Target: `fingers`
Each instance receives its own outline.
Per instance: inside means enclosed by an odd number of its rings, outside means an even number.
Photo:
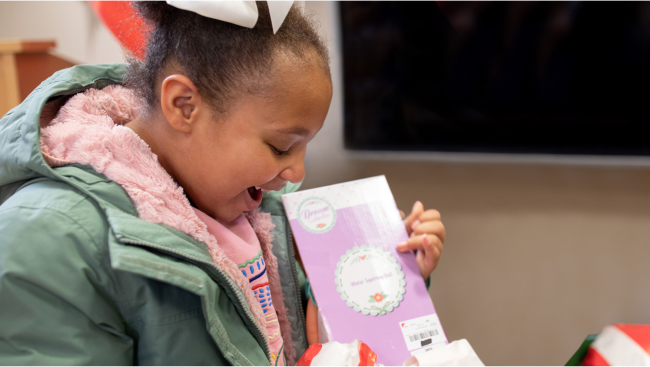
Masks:
[[[437,210],[433,209],[429,209],[421,214],[420,215],[416,220],[411,223],[411,230],[415,229],[416,227],[425,222],[434,221],[440,221],[440,214]]]
[[[413,206],[411,213],[404,219],[404,223],[406,227],[408,235],[409,234],[410,235],[412,231],[412,227],[413,223],[417,220],[424,211],[423,205],[420,201],[416,201]]]
[[[426,255],[424,251],[419,251],[416,255],[416,261],[418,264],[422,278],[425,279],[431,274],[432,270],[427,269],[431,266],[427,266],[426,257]]]
[[[418,218],[419,222],[424,222],[434,220],[441,220],[441,214],[435,209],[431,209],[424,211]]]
[[[429,277],[431,273],[436,267],[440,258],[446,236],[446,231],[444,226],[441,221],[441,215],[437,210],[433,209],[425,211],[421,202],[416,201],[410,214],[403,220],[409,235],[408,240],[398,244],[397,250],[401,252],[413,251],[417,251],[416,259],[422,276],[425,279]]]
[[[401,216],[401,219],[404,220],[406,216],[404,212],[405,211],[403,211],[400,209],[398,209]]]
[[[436,235],[430,235],[424,234],[421,236],[416,236],[412,237],[407,241],[400,243],[397,248],[399,252],[403,252],[417,250],[416,258],[422,276],[425,280],[436,267],[440,258],[443,247],[443,242]]]
[[[446,236],[446,230],[442,222],[438,220],[431,220],[420,223],[420,221],[416,221],[412,226],[412,232],[411,236],[419,236],[423,234],[429,234],[437,236],[444,243]]]
[[[431,251],[437,250],[435,251],[442,252],[443,242],[439,237],[429,234],[421,234],[423,235],[414,236],[410,238],[406,241],[402,242],[397,245],[397,250],[401,252],[414,251],[416,250]]]
[[[443,244],[436,236],[428,236],[424,235],[422,243],[425,250],[419,250],[416,259],[418,263],[422,278],[427,279],[436,267],[440,258]],[[438,241],[433,241],[430,239],[437,239]]]

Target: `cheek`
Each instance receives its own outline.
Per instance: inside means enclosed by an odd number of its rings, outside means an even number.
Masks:
[[[262,147],[257,149],[246,148],[242,153],[237,155],[236,159],[232,159],[228,164],[228,175],[231,179],[235,187],[234,190],[241,190],[254,185],[261,185],[270,181],[276,177],[279,173],[279,165],[273,155]]]
[[[268,182],[274,179],[279,173],[279,166],[276,159],[272,155],[268,154],[266,156],[262,155],[254,157],[250,163],[248,173],[247,171],[248,176],[252,178],[253,182],[259,184],[263,184]]]
[[[205,187],[200,190],[214,198],[221,197],[221,200],[227,200],[238,195],[247,188],[254,185],[262,185],[272,180],[278,175],[281,168],[276,157],[272,153],[267,145],[247,135],[229,134],[236,136],[230,139],[222,139],[221,137],[226,134],[220,130],[216,135],[204,140],[200,147],[196,146],[196,152],[199,157],[193,164],[199,163],[203,172],[202,182],[209,182],[210,192],[206,192]]]

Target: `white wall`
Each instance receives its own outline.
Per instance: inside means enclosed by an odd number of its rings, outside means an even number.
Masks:
[[[373,154],[361,157],[343,149],[342,130],[343,122],[340,48],[335,4],[307,1],[306,10],[316,12],[322,33],[328,38],[332,55],[334,97],[324,128],[310,145],[306,160],[308,173],[304,188],[312,187],[385,173],[400,207],[407,210],[416,199],[441,211],[449,234],[441,262],[432,279],[431,295],[450,339],[468,338],[485,363],[504,365],[556,365],[565,363],[587,334],[599,332],[607,323],[650,323],[650,276],[646,275],[650,256],[650,169],[642,167],[617,167],[515,163],[436,162],[425,154],[416,159],[396,159],[394,155]],[[114,38],[96,19],[85,2],[0,2],[0,38],[55,38],[58,43],[58,53],[76,62],[97,63],[122,61],[121,50]]]
[[[57,43],[56,54],[74,63],[99,63],[122,62],[123,58],[120,45],[113,36],[94,15],[90,6],[87,2],[75,1],[8,1],[0,3],[0,39],[20,39],[24,40],[37,39],[55,39]]]

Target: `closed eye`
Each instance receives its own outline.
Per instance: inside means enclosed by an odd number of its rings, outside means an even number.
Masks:
[[[278,149],[272,145],[269,145],[274,153],[277,155],[284,155],[288,154],[288,151],[283,151]]]

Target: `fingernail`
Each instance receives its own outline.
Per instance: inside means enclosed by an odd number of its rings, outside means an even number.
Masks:
[[[413,206],[412,211],[415,210],[415,209],[418,204],[419,202],[420,204],[420,201],[416,201]]]
[[[426,233],[422,235],[422,242],[424,245],[425,241],[428,242],[428,238],[426,234]]]
[[[402,250],[406,247],[407,243],[407,241],[402,241],[404,242],[400,242],[397,246],[398,250]]]
[[[421,222],[419,220],[415,220],[417,221],[413,222],[411,227],[414,231],[416,227],[420,225]]]

